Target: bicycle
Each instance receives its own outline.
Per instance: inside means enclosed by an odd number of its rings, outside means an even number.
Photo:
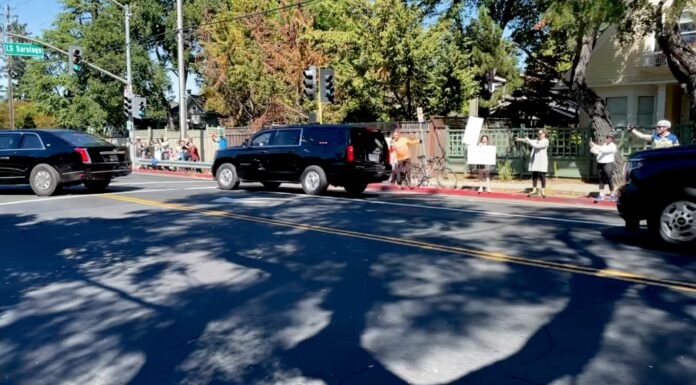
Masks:
[[[435,178],[439,187],[457,188],[457,182],[456,174],[447,166],[446,159],[441,156],[432,157],[426,161],[424,154],[417,157],[419,161],[413,165],[412,164],[410,179],[415,186],[429,186],[431,179]]]

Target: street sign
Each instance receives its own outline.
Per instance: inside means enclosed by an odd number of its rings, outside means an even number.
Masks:
[[[44,57],[44,50],[42,46],[32,44],[11,42],[4,42],[5,53],[8,55],[17,56]]]

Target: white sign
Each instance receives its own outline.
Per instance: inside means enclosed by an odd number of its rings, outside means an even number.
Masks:
[[[422,107],[417,107],[417,116],[419,124],[424,122],[424,115]]]
[[[467,163],[471,165],[496,165],[496,146],[488,145],[484,146],[476,145],[469,145],[467,148]]]
[[[463,139],[463,143],[466,145],[474,145],[478,144],[479,138],[480,133],[485,119],[477,117],[470,116],[468,119]]]

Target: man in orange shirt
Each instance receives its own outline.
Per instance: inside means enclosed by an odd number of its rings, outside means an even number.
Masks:
[[[406,137],[402,137],[399,128],[392,133],[391,147],[395,151],[397,160],[397,182],[400,186],[403,179],[410,188],[410,172],[411,164],[410,160],[411,150],[409,147],[420,143],[423,141],[416,139],[411,139]]]

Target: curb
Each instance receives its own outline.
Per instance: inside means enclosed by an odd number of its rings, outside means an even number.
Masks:
[[[420,187],[410,188],[393,185],[377,184],[369,184],[368,189],[375,191],[404,191],[417,192],[427,194],[438,195],[462,196],[495,199],[508,200],[518,200],[542,203],[543,202],[569,204],[597,207],[615,208],[617,202],[609,201],[597,201],[592,198],[584,197],[571,198],[555,196],[547,196],[545,199],[539,196],[531,197],[524,193],[508,192],[504,191],[498,192],[479,192],[474,190],[445,188],[425,187]]]
[[[612,201],[596,201],[592,198],[586,197],[574,197],[574,198],[555,196],[548,196],[544,198],[537,196],[533,197],[529,197],[524,193],[504,191],[488,192],[479,193],[477,190],[427,187],[418,187],[410,188],[387,184],[375,183],[368,185],[367,189],[374,191],[396,191],[415,192],[434,195],[462,196],[506,200],[520,200],[540,203],[544,202],[555,203],[570,204],[597,207],[603,207],[612,208],[616,206],[616,203]],[[137,174],[164,175],[210,180],[214,179],[210,173],[199,173],[191,171],[177,171],[144,169],[134,169],[133,173]]]

